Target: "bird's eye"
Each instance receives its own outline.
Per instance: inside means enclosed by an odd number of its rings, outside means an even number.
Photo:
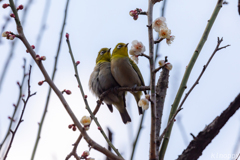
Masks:
[[[102,51],[101,50],[100,55],[102,55],[106,52],[104,51]]]
[[[122,45],[118,45],[117,47],[118,49],[122,47]]]

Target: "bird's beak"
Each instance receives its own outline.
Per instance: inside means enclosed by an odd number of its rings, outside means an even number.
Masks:
[[[109,53],[111,50],[111,48],[109,48],[108,51]]]
[[[129,43],[128,43],[124,46],[127,47]]]

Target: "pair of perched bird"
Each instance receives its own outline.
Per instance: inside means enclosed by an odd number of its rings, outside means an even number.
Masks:
[[[110,49],[106,48],[102,48],[98,53],[96,61],[96,65],[90,77],[89,82],[89,87],[92,92],[98,97],[104,92],[112,88],[119,87],[128,87],[145,86],[143,78],[139,69],[137,65],[129,58],[128,53],[128,47],[127,49],[128,44],[122,43],[118,43],[112,52],[112,56],[110,52],[111,48]],[[104,101],[107,105],[111,112],[113,111],[112,104],[117,108],[121,116],[122,120],[124,124],[132,121],[126,109],[125,96],[125,91],[121,91],[119,92],[111,92],[104,97]],[[131,92],[134,96],[137,103],[141,99],[142,92],[140,91]],[[139,105],[138,108],[139,114],[142,114],[142,109]]]

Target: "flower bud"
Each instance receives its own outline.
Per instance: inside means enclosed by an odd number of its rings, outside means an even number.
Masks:
[[[145,98],[141,99],[140,99],[138,103],[138,106],[142,107],[143,110],[147,110],[149,107],[149,101]]]
[[[12,12],[10,15],[10,17],[15,18],[15,16]]]
[[[10,35],[9,38],[11,40],[13,40],[15,37],[15,35]]]
[[[148,94],[146,94],[145,97],[147,100],[150,100],[150,95]]]
[[[69,127],[68,128],[70,129],[74,126],[71,124],[67,126]]]
[[[158,62],[160,67],[161,67],[165,65],[165,61],[163,60],[161,60]]]
[[[46,57],[45,56],[41,56],[41,58],[40,59],[44,61],[45,59],[46,61]]]
[[[81,157],[85,158],[90,155],[89,150],[88,152],[87,150],[83,152],[81,156]]]
[[[65,90],[66,94],[70,95],[71,93],[71,91],[69,90]]]
[[[81,124],[85,126],[90,125],[91,121],[91,118],[88,116],[83,116],[80,122],[83,123]]]
[[[24,8],[23,5],[19,5],[17,8],[17,10],[22,10]]]
[[[35,46],[33,45],[31,45],[32,49],[35,49]]]
[[[7,37],[10,32],[6,31],[2,33],[2,37]]]
[[[78,61],[77,60],[76,65],[79,65],[80,63],[80,61]]]
[[[9,6],[11,5],[9,4],[5,4],[7,3],[3,4],[2,6],[4,9],[8,7]]]
[[[173,67],[171,63],[166,63],[166,68],[169,70],[171,70]]]
[[[66,35],[65,35],[68,41],[69,37],[69,34],[67,32]]]
[[[39,81],[38,84],[40,86],[45,82],[43,81]]]

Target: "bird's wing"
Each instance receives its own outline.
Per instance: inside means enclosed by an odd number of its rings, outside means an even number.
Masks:
[[[142,86],[145,86],[144,80],[140,71],[137,65],[134,61],[129,58],[130,63],[135,71],[136,71],[140,79]]]

